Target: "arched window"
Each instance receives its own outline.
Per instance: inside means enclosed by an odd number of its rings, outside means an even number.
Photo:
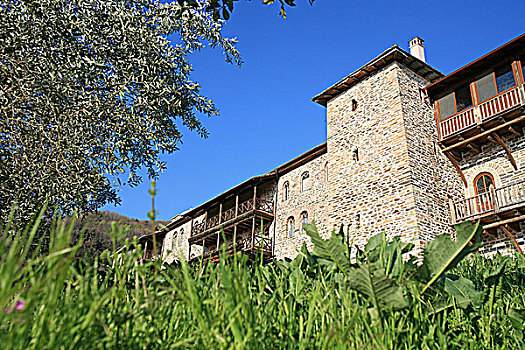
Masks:
[[[308,172],[304,172],[301,177],[301,192],[303,192],[309,189],[309,180],[310,176]]]
[[[295,228],[295,221],[293,217],[289,217],[287,221],[287,227],[288,237],[290,238],[294,236]]]
[[[305,231],[303,225],[308,224],[308,213],[305,211],[303,211],[300,216],[301,218],[301,227],[300,229],[301,233],[305,233]]]
[[[290,182],[286,181],[283,186],[283,200],[286,201],[289,199],[289,183]]]
[[[494,180],[493,176],[489,172],[480,173],[475,179],[474,184],[475,192],[477,197],[478,209],[482,212],[492,210],[493,206],[493,200],[489,191],[491,186],[495,188]]]

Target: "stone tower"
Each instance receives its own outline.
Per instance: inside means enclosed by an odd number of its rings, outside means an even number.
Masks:
[[[410,241],[419,246],[438,234],[450,231],[447,195],[458,196],[461,192],[460,178],[436,145],[437,135],[432,107],[421,98],[421,89],[441,77],[440,73],[421,60],[411,55],[397,46],[393,47],[317,96],[312,100],[327,107],[327,155],[329,167],[329,208],[325,220],[335,227],[344,224],[356,244],[364,245],[370,236],[383,231],[389,236],[400,235],[404,241]]]

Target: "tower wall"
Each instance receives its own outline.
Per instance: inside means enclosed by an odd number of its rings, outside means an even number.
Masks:
[[[402,239],[420,245],[436,234],[448,231],[449,214],[446,196],[449,189],[457,186],[458,178],[434,145],[437,139],[432,109],[421,101],[418,89],[429,83],[399,63],[395,61],[330,101],[327,106],[328,120],[328,159],[330,166],[329,192],[331,196],[328,220],[333,227],[344,224],[355,244],[364,245],[371,236],[384,231],[389,237],[400,235]],[[357,101],[357,108],[353,111],[353,100]],[[450,180],[455,185],[445,185]]]

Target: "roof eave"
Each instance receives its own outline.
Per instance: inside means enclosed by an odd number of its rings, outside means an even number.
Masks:
[[[375,58],[319,94],[312,98],[313,101],[325,107],[327,106],[328,101],[344,92],[356,84],[394,61],[398,61],[404,63],[410,69],[419,74],[423,73],[428,80],[433,81],[444,76],[443,74],[423,61],[413,56],[401,48],[397,45],[394,45]],[[423,69],[427,71],[422,73]]]

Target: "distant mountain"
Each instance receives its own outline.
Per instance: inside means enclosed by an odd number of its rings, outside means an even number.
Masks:
[[[131,240],[136,236],[138,237],[152,233],[150,220],[140,220],[128,217],[109,211],[103,211],[101,212],[91,212],[81,214],[75,222],[73,233],[73,243],[76,244],[84,232],[83,245],[78,254],[87,258],[96,256],[103,252],[105,249],[112,250],[113,246],[111,235],[112,231],[112,222],[114,222],[120,227],[124,227],[124,233],[121,239],[117,240],[116,247],[121,246],[127,237]],[[157,230],[170,222],[168,221],[156,221],[156,228]]]

